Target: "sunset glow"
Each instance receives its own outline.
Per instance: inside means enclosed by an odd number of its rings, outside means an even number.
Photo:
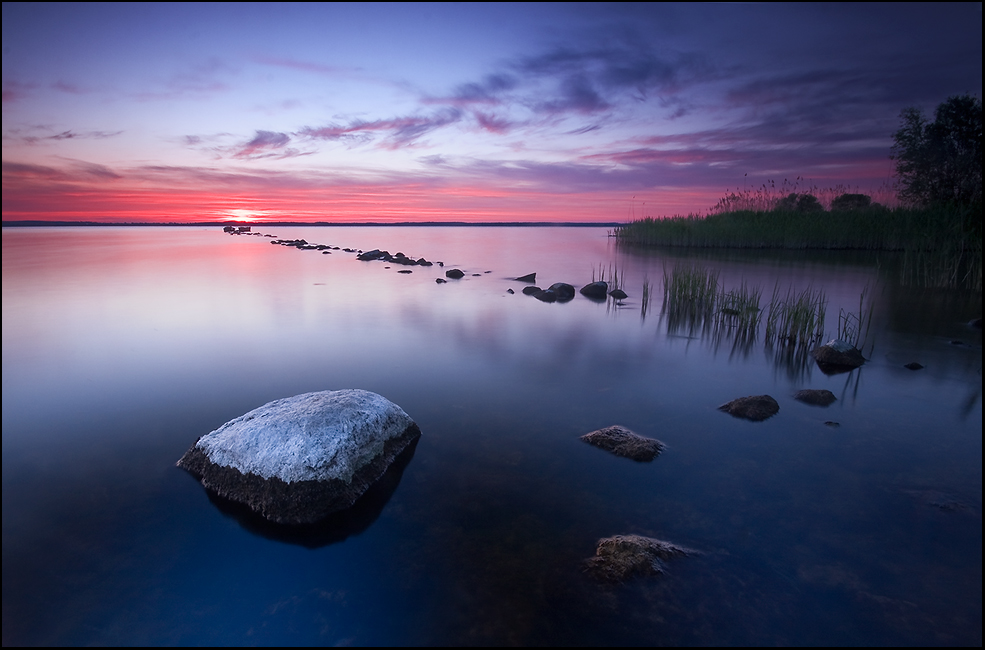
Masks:
[[[64,5],[4,3],[3,12],[3,219],[121,222],[303,221],[307,222],[530,221],[606,222],[707,211],[725,192],[800,177],[805,185],[877,192],[892,182],[891,139],[901,108],[914,105],[928,112],[949,95],[981,92],[981,5],[778,5],[439,4],[140,4]]]

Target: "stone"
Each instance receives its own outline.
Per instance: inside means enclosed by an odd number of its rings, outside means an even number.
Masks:
[[[273,401],[232,420],[198,439],[177,463],[201,481],[204,487],[223,498],[244,504],[268,520],[282,524],[310,524],[351,506],[383,474],[398,455],[421,435],[418,425],[398,406],[378,394],[363,390],[345,390],[313,392]]]
[[[459,269],[451,269],[445,272],[445,277],[452,279],[459,279],[464,277],[464,272]]]
[[[582,287],[579,291],[583,295],[589,298],[599,300],[605,300],[608,292],[608,284],[604,281],[596,281]]]
[[[535,298],[543,302],[552,303],[557,301],[557,295],[554,291],[550,289],[539,291],[533,294]]]
[[[621,457],[628,458],[638,462],[652,462],[666,447],[661,441],[651,438],[643,437],[620,425],[613,425],[582,435],[580,439],[592,445]]]
[[[558,302],[566,302],[572,300],[575,296],[575,289],[571,284],[560,282],[551,285],[547,290],[553,292]]]
[[[438,284],[448,283],[446,282],[448,281],[443,278],[436,278],[435,281]]]
[[[629,296],[621,289],[615,289],[611,291],[610,290],[609,295],[618,300],[626,299]]]
[[[754,421],[762,421],[776,414],[779,410],[779,406],[775,399],[768,395],[760,395],[738,398],[720,406],[719,410],[726,412],[735,417],[747,419]]]
[[[516,281],[532,283],[536,282],[536,273],[531,273],[526,275],[515,278]]]
[[[811,353],[822,371],[829,374],[851,370],[864,364],[865,360],[860,351],[850,343],[839,339],[833,339],[815,350]]]
[[[621,582],[633,577],[659,575],[665,572],[663,560],[700,554],[696,551],[668,542],[639,535],[616,535],[612,537],[600,539],[598,543],[595,556],[585,561],[584,570],[597,579],[608,582]]]
[[[921,364],[917,362],[911,362],[909,363],[904,365],[904,367],[910,370],[919,370],[924,368],[925,367]]]
[[[831,391],[823,389],[803,389],[794,394],[794,398],[807,404],[826,407],[838,399]]]
[[[525,295],[534,295],[542,291],[541,287],[533,286],[529,286],[522,289],[522,293]]]

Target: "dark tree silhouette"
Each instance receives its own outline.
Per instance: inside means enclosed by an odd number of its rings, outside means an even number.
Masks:
[[[904,203],[923,206],[954,205],[961,206],[982,206],[982,143],[983,113],[981,100],[970,95],[950,97],[936,108],[934,122],[929,123],[918,108],[906,108],[901,113],[902,126],[894,135],[892,157],[896,163],[896,172],[899,182],[899,197]]]

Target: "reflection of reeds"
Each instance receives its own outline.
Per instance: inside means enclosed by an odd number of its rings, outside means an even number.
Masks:
[[[641,312],[641,319],[645,320],[652,298],[652,289],[650,281],[648,277],[644,276],[642,285]]]
[[[838,338],[851,344],[858,349],[865,344],[872,316],[872,305],[865,306],[865,297],[869,287],[867,287],[861,292],[858,313],[847,311],[843,309],[839,309]]]
[[[798,293],[789,288],[785,298],[781,299],[778,284],[774,289],[768,310],[766,330],[766,340],[771,343],[775,342],[801,346],[810,346],[819,343],[823,337],[826,306],[827,302],[824,292],[810,287]]]
[[[717,299],[717,321],[721,325],[733,328],[744,336],[754,333],[760,321],[761,312],[760,307],[761,290],[757,287],[751,288],[744,283],[737,289],[733,289],[726,292],[723,288]]]

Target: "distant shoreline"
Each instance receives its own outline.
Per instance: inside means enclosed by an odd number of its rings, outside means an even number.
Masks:
[[[95,227],[185,227],[189,226],[221,228],[225,226],[278,227],[389,227],[393,226],[404,227],[537,227],[618,227],[625,226],[625,222],[466,222],[459,221],[447,222],[396,222],[390,223],[368,222],[295,222],[291,221],[249,222],[235,221],[213,222],[191,222],[183,223],[167,222],[113,223],[82,221],[15,220],[17,221],[2,221],[2,227],[61,227],[72,226]]]

